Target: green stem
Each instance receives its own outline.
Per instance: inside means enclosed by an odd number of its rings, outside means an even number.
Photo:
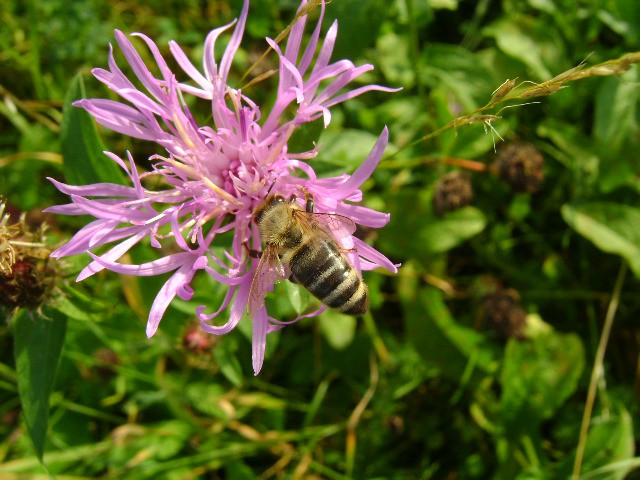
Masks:
[[[617,276],[612,295],[607,312],[591,375],[587,397],[580,432],[572,476],[572,480],[578,480],[579,478],[585,450],[589,426],[590,421],[593,409],[598,381],[601,377],[603,373],[603,361],[611,330],[613,322],[619,303],[623,286],[627,271],[627,262],[623,261]]]

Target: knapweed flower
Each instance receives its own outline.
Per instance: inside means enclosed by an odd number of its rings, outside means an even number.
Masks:
[[[302,40],[307,20],[303,1],[283,52],[275,41],[266,39],[279,58],[277,98],[264,119],[262,109],[240,91],[228,85],[230,67],[241,42],[250,3],[246,0],[238,21],[211,31],[204,44],[203,73],[198,70],[174,41],[169,44],[170,52],[191,83],[184,83],[169,68],[155,43],[143,34],[136,34],[151,52],[160,76],[154,76],[126,35],[116,30],[116,41],[142,89],[138,88],[119,68],[111,51],[108,70],[95,69],[92,74],[128,103],[104,99],[86,99],[76,102],[101,124],[123,134],[159,144],[165,152],[151,157],[152,170],[140,174],[130,153],[125,160],[112,153],[105,153],[131,178],[132,186],[105,183],[83,186],[71,186],[52,180],[58,189],[71,197],[72,203],[49,208],[50,212],[71,215],[90,215],[96,218],[53,254],[56,258],[88,252],[94,260],[77,277],[78,282],[106,268],[124,274],[147,276],[174,272],[155,298],[148,318],[147,335],[151,338],[173,297],[189,300],[194,293],[189,283],[200,269],[229,288],[217,311],[206,314],[204,305],[196,309],[203,330],[216,335],[228,333],[237,325],[247,308],[251,284],[259,261],[250,257],[248,248],[260,250],[260,234],[252,219],[253,210],[265,197],[268,190],[288,196],[305,190],[314,196],[316,211],[345,215],[364,227],[380,228],[389,221],[389,215],[350,203],[362,201],[361,185],[373,172],[389,139],[386,127],[366,160],[353,174],[330,178],[318,178],[308,161],[316,155],[316,150],[300,153],[288,151],[288,139],[298,126],[322,118],[326,127],[330,123],[330,107],[371,90],[395,91],[375,84],[344,90],[353,80],[373,68],[370,64],[357,67],[348,59],[329,63],[338,30],[335,21],[321,42],[320,35],[325,3],[321,4],[320,17],[305,47]],[[252,312],[253,369],[257,375],[262,366],[267,333],[283,327],[284,323],[268,316],[264,304]],[[397,268],[383,255],[356,237],[338,239],[344,248],[352,250],[351,260],[358,271],[382,267],[395,272]],[[146,239],[163,255],[162,247],[171,243],[173,253],[139,266],[116,262],[133,246]],[[187,94],[211,103],[211,125],[200,126],[185,103]],[[222,33],[235,27],[219,64],[214,57],[215,44]],[[232,245],[218,245],[217,236],[232,230]],[[148,177],[161,178],[162,190],[146,189]],[[228,308],[227,322],[218,326],[208,323]],[[213,254],[211,248],[225,246],[224,258]],[[107,244],[112,246],[100,255],[92,253]],[[321,310],[305,316],[316,316]]]

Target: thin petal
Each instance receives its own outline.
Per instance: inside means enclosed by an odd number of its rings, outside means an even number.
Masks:
[[[151,308],[146,331],[147,337],[150,338],[154,335],[167,308],[180,289],[191,281],[195,272],[192,267],[192,263],[182,266],[163,286],[155,299]]]
[[[245,0],[243,6],[237,25],[224,53],[220,65],[220,75],[225,85],[227,82],[228,75],[232,61],[240,45],[244,31],[246,21],[248,13],[249,4],[249,0]]]
[[[139,276],[153,276],[163,274],[177,269],[186,263],[186,259],[191,261],[188,263],[193,263],[193,254],[186,252],[182,252],[164,257],[158,260],[137,265],[127,264],[122,264],[107,260],[92,253],[88,252],[91,257],[101,266],[117,273]]]
[[[253,364],[254,375],[258,375],[263,365],[266,345],[266,337],[269,324],[266,308],[262,307],[255,313],[252,319],[252,366]]]
[[[341,191],[348,192],[358,189],[370,177],[377,166],[388,143],[388,128],[385,126],[379,138],[366,159],[362,164],[354,173],[340,188]]]
[[[357,250],[358,254],[366,259],[370,260],[378,266],[386,269],[394,273],[397,273],[397,266],[394,264],[385,256],[372,247],[356,237],[353,237],[354,244]]]

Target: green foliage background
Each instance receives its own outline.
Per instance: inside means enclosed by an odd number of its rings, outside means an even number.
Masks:
[[[251,374],[250,322],[245,318],[234,332],[217,339],[197,332],[194,307],[217,304],[225,290],[205,277],[194,280],[195,298],[190,302],[174,301],[152,341],[144,337],[145,316],[164,279],[120,277],[107,272],[76,285],[72,280],[88,259],[70,258],[49,305],[37,312],[5,310],[7,321],[0,325],[0,477],[73,479],[309,478],[424,479],[571,479],[577,450],[583,453],[580,479],[636,478],[639,403],[640,149],[638,66],[617,70],[613,76],[585,76],[550,95],[508,101],[481,112],[492,126],[465,116],[490,103],[494,92],[507,78],[542,83],[586,61],[588,67],[640,49],[640,5],[636,0],[580,1],[333,0],[327,7],[325,30],[336,17],[340,26],[335,56],[377,66],[366,82],[404,88],[399,94],[368,93],[335,110],[329,130],[310,128],[292,141],[323,146],[314,166],[320,175],[354,170],[365,157],[384,125],[389,125],[392,145],[365,190],[365,204],[392,214],[390,225],[366,239],[403,267],[396,277],[376,271],[364,275],[371,292],[372,311],[360,320],[331,312],[270,335],[264,369],[257,378]],[[138,160],[155,153],[154,146],[99,129],[99,136],[78,110],[63,110],[72,98],[109,94],[87,71],[105,64],[114,29],[144,32],[165,50],[172,38],[198,59],[207,31],[238,16],[240,0],[213,1],[0,0],[0,191],[14,210],[29,212],[31,223],[42,222],[41,209],[67,201],[44,177],[82,183],[90,178],[118,178],[102,151],[132,151]],[[236,83],[266,49],[265,35],[274,38],[293,20],[298,5],[292,0],[257,0],[252,3],[245,38],[233,68]],[[502,145],[518,140],[532,143],[545,155],[544,180],[538,193],[516,193],[490,169]],[[470,170],[475,204],[439,217],[432,206],[438,180],[450,171]],[[486,323],[487,296],[509,288],[526,317],[526,339],[512,337]],[[288,318],[307,304],[297,288],[281,283],[282,300],[269,306],[275,317]],[[47,217],[51,246],[66,241],[86,219]],[[587,433],[581,426],[594,367],[596,396]],[[272,96],[273,84],[265,80],[245,92],[259,104]],[[596,354],[607,312],[613,324],[604,361]],[[135,251],[135,263],[155,258],[151,247]],[[272,54],[260,66],[265,69],[277,66]],[[459,116],[470,120],[442,130]]]

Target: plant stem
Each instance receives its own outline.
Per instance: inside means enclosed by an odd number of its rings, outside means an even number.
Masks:
[[[578,480],[583,460],[589,426],[590,421],[593,409],[598,381],[603,372],[603,361],[612,326],[619,302],[627,271],[627,262],[623,261],[617,276],[612,295],[608,308],[599,344],[597,349],[591,376],[580,432],[572,474],[572,480]]]

